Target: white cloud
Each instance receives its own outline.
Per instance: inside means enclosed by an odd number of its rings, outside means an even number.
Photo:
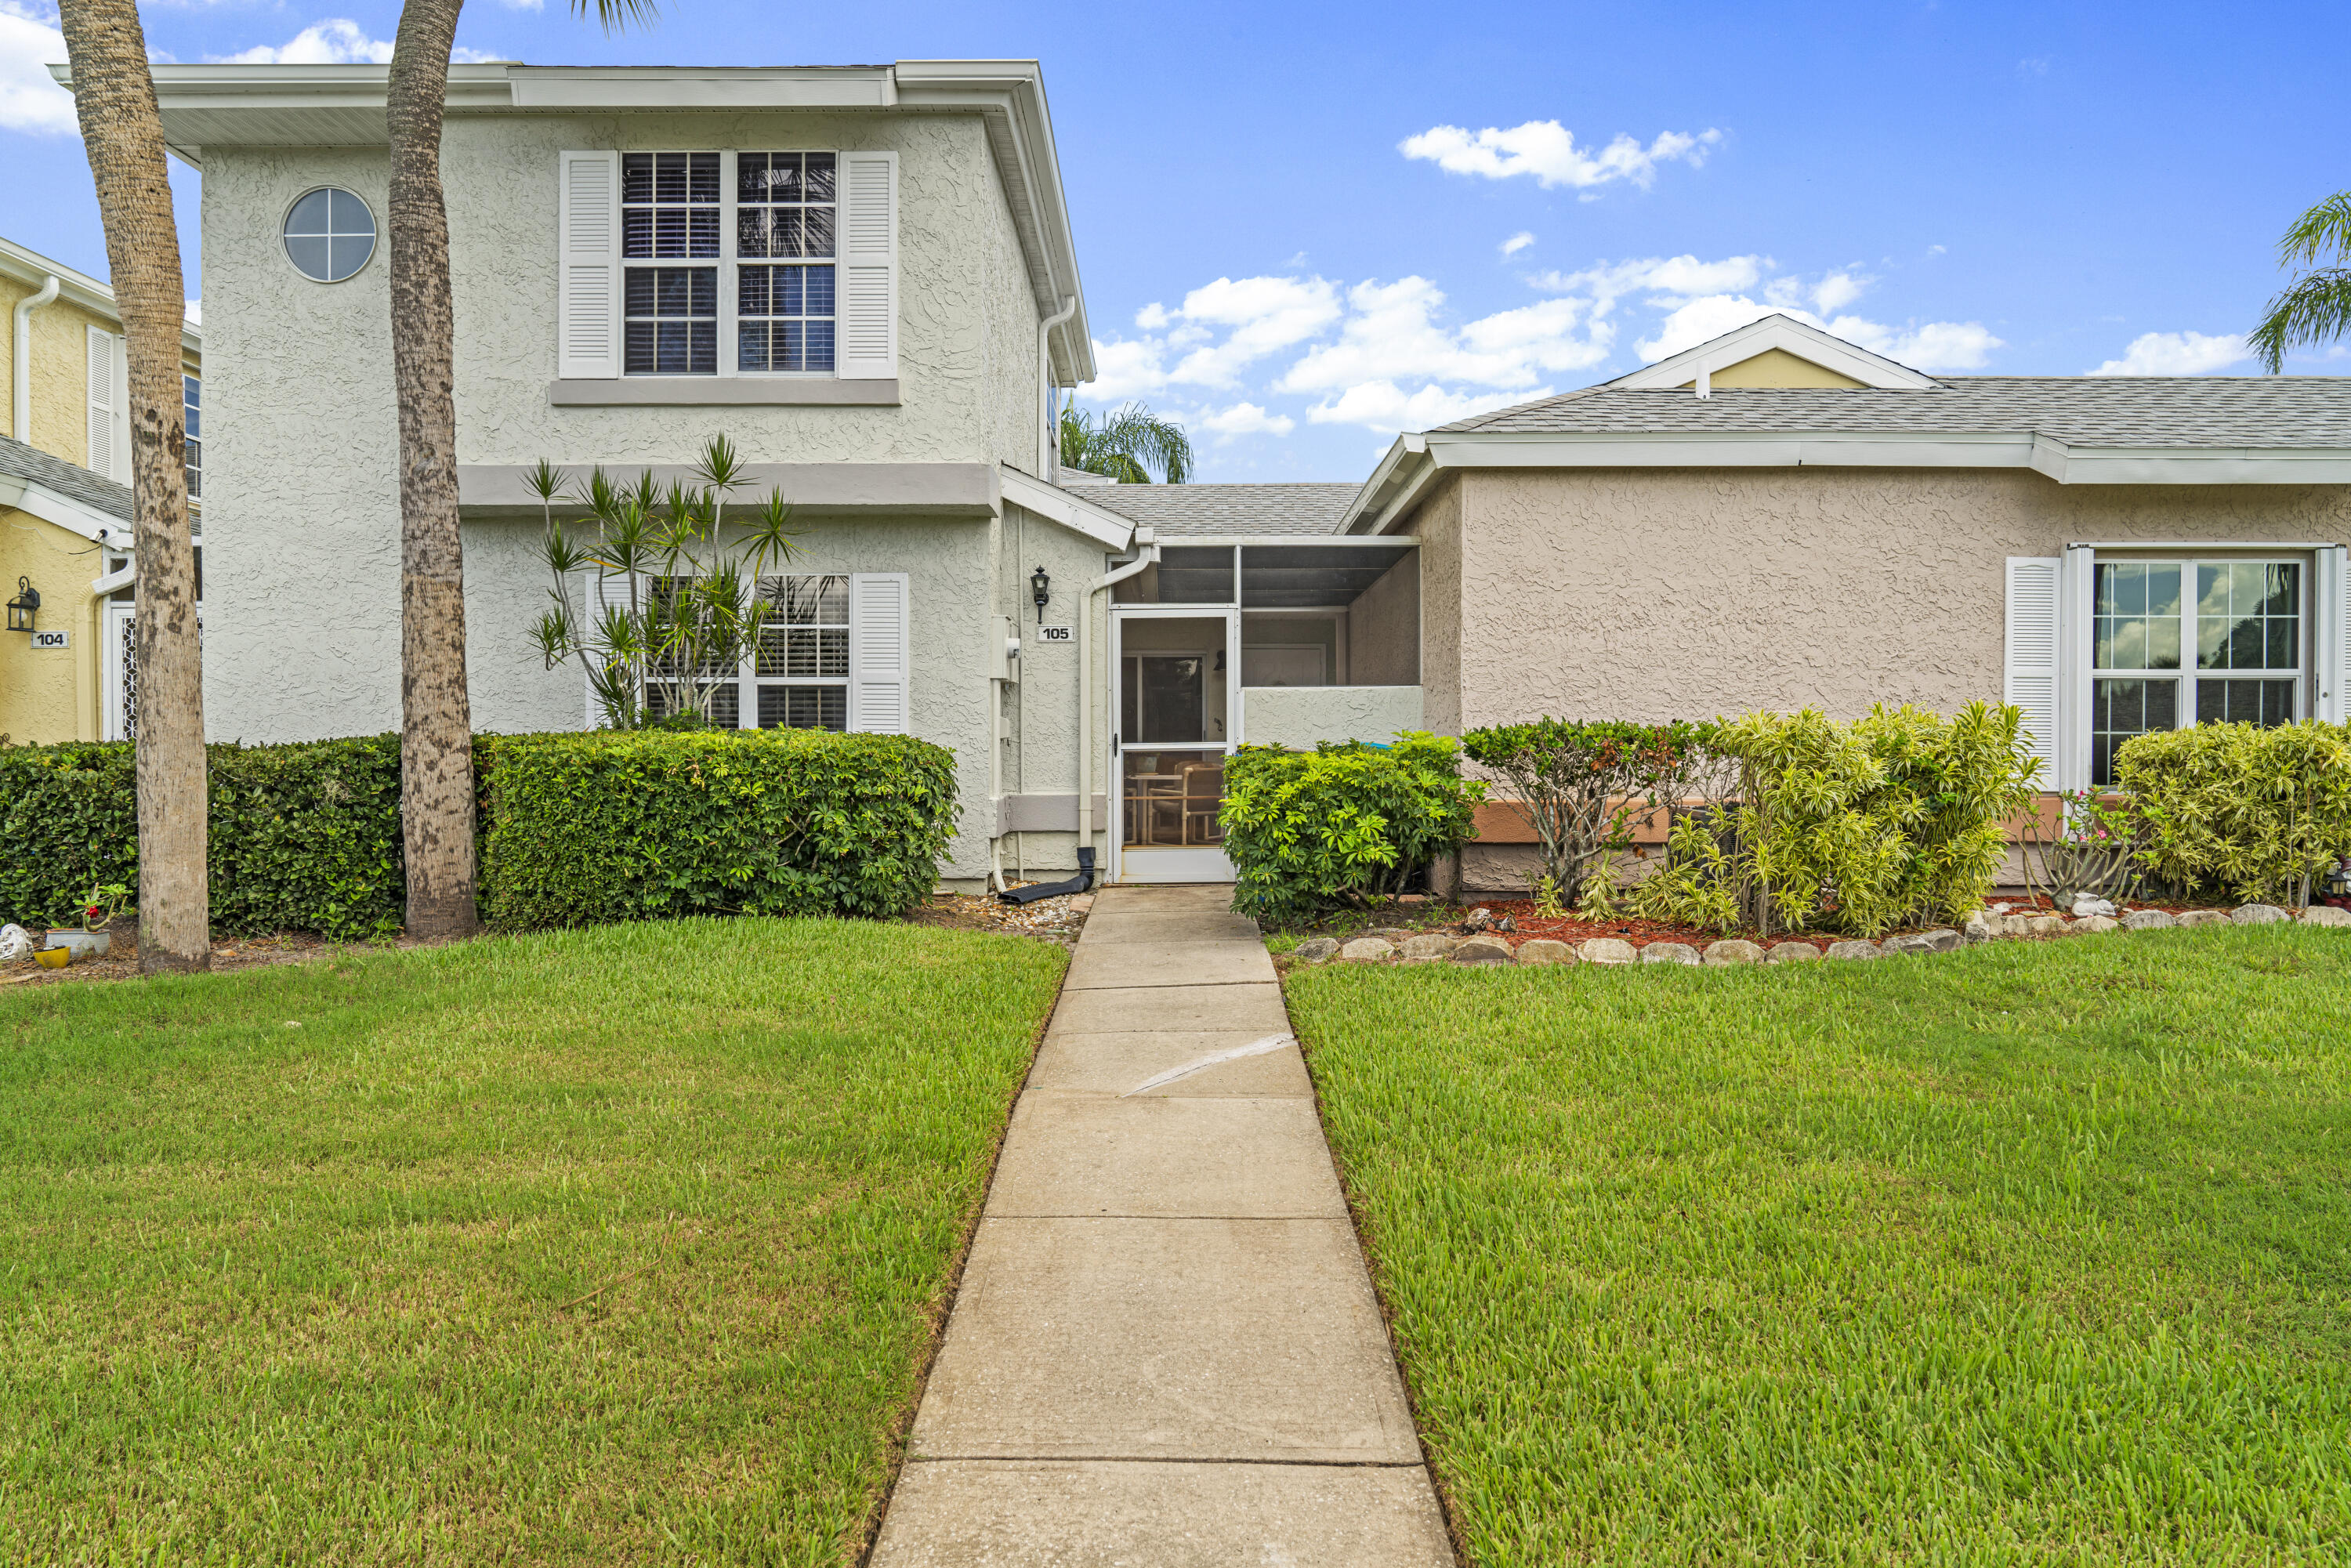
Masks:
[[[1255,434],[1288,435],[1295,427],[1295,421],[1287,415],[1271,414],[1260,405],[1244,401],[1226,409],[1210,411],[1196,416],[1190,423],[1217,435],[1220,442],[1228,442],[1240,436]]]
[[[1642,293],[1681,298],[1754,287],[1774,265],[1770,258],[1749,254],[1707,262],[1687,254],[1677,257],[1630,259],[1619,262],[1599,262],[1588,268],[1569,274],[1552,270],[1531,280],[1536,287],[1557,293],[1583,295],[1591,298],[1594,318],[1608,316],[1619,298]]]
[[[1337,286],[1324,279],[1259,277],[1235,280],[1225,277],[1187,293],[1178,316],[1200,338],[1211,336],[1208,328],[1228,329],[1223,342],[1207,342],[1188,353],[1168,372],[1173,381],[1208,385],[1229,385],[1240,369],[1270,353],[1302,342],[1336,320],[1340,314]]]
[[[1353,385],[1335,398],[1308,409],[1308,418],[1315,423],[1352,423],[1387,433],[1427,429],[1478,413],[1550,395],[1549,386],[1506,393],[1471,393],[1450,392],[1431,383],[1408,395],[1392,381],[1384,379]]]
[[[1718,131],[1661,133],[1646,148],[1626,133],[1593,153],[1577,148],[1573,134],[1555,120],[1530,121],[1508,130],[1490,127],[1473,132],[1460,126],[1440,125],[1404,140],[1398,150],[1408,159],[1433,161],[1448,172],[1498,179],[1531,174],[1543,188],[1571,187],[1582,190],[1625,179],[1645,188],[1653,182],[1658,164],[1678,161],[1697,166],[1722,134]]]
[[[1859,298],[1873,279],[1855,276],[1849,272],[1841,271],[1829,274],[1813,286],[1810,294],[1816,308],[1824,311],[1834,311]]]
[[[73,134],[78,131],[73,98],[50,77],[47,67],[68,58],[54,6],[37,9],[20,0],[0,0],[0,129],[42,134]]]
[[[1164,386],[1167,381],[1160,344],[1148,340],[1105,342],[1098,339],[1092,344],[1097,373],[1095,380],[1087,384],[1087,397],[1113,403]]]
[[[1583,369],[1604,361],[1614,337],[1604,325],[1576,332],[1588,307],[1579,299],[1552,299],[1500,312],[1450,329],[1434,319],[1446,296],[1426,278],[1407,277],[1389,285],[1367,280],[1348,292],[1351,311],[1337,341],[1314,348],[1293,364],[1279,384],[1279,390],[1305,392],[1330,392],[1375,382],[1429,381],[1508,388],[1531,387],[1542,371]]]
[[[283,47],[258,46],[227,57],[211,57],[218,63],[261,64],[339,64],[360,63],[388,64],[392,57],[392,43],[369,38],[357,23],[349,19],[329,19],[308,26]]]
[[[1535,235],[1530,231],[1520,231],[1501,243],[1499,247],[1499,253],[1505,257],[1513,256],[1535,243]]]
[[[2122,359],[2107,361],[2088,373],[2097,375],[2177,376],[2210,373],[2244,361],[2251,357],[2246,339],[2237,335],[2210,336],[2192,331],[2174,333],[2148,332],[2130,341]]]

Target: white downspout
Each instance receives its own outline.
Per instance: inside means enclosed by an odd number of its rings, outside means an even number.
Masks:
[[[29,319],[32,312],[56,300],[62,286],[58,277],[49,274],[37,292],[19,301],[13,309],[12,435],[18,442],[30,444],[31,395]]]
[[[1141,549],[1136,560],[1111,571],[1092,583],[1082,596],[1078,622],[1078,656],[1081,670],[1078,725],[1079,762],[1077,811],[1078,844],[1090,848],[1093,844],[1091,803],[1092,790],[1092,688],[1090,642],[1092,607],[1096,595],[1159,561],[1161,549],[1150,529],[1138,528],[1134,538]],[[1102,877],[1104,868],[1098,858],[1096,875]],[[1118,816],[1114,809],[1111,815],[1114,831]]]
[[[1039,412],[1040,419],[1040,440],[1036,477],[1049,483],[1053,482],[1058,445],[1052,404],[1053,382],[1050,356],[1050,334],[1072,318],[1079,303],[1077,295],[1066,296],[1059,313],[1040,322],[1038,340],[1040,368]]]

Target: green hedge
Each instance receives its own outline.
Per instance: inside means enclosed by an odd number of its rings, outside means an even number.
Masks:
[[[911,737],[776,730],[760,732],[616,732],[499,737],[486,758],[483,908],[491,925],[515,930],[717,913],[898,916],[930,892],[957,814],[953,753]]]
[[[2299,904],[2305,876],[2315,878],[2351,852],[2351,727],[2306,721],[2268,729],[2247,724],[2206,724],[2189,729],[2140,735],[2118,748],[2115,762],[2116,783],[2137,824],[2140,862],[2163,883],[2182,893],[2216,889],[2240,900]]]
[[[1340,907],[1371,907],[1401,892],[1411,874],[1436,856],[1456,850],[1474,833],[1474,813],[1485,786],[1461,779],[1453,739],[1409,731],[1389,747],[1357,742],[1322,744],[1311,752],[1245,745],[1228,761],[1222,820],[1226,851],[1237,872],[1234,908],[1273,924],[1307,921]]]
[[[208,747],[211,904],[214,928],[228,936],[301,928],[348,940],[399,930],[404,900],[400,815],[398,737],[384,736],[272,746],[214,745]],[[138,880],[134,747],[129,743],[75,743],[56,746],[0,747],[0,918],[30,925],[76,925],[93,884],[117,883],[136,890]]]

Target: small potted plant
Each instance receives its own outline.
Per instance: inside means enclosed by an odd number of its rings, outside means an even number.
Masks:
[[[121,883],[96,884],[84,904],[80,932],[52,928],[47,936],[47,947],[68,949],[77,962],[109,953],[111,936],[104,929],[120,914],[129,898],[129,889]]]

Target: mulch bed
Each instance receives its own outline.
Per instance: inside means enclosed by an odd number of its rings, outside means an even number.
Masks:
[[[0,967],[0,988],[92,980],[127,979],[139,977],[136,926],[126,920],[110,928],[111,945],[108,955],[57,969],[43,968],[29,958]],[[315,957],[338,944],[308,934],[283,933],[267,936],[216,937],[212,944],[212,969],[216,972],[274,966]],[[37,946],[46,938],[44,933],[35,932]]]
[[[914,924],[953,929],[982,930],[1052,940],[1070,946],[1075,942],[1093,901],[1091,893],[1046,898],[1026,905],[1011,905],[991,894],[934,894],[909,913],[907,919]],[[1014,887],[1031,885],[1018,881],[1008,883]]]

